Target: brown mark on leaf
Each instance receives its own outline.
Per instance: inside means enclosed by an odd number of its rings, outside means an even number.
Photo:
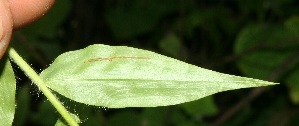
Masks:
[[[103,61],[113,61],[115,59],[151,59],[149,57],[135,56],[113,56],[115,57],[102,58],[98,58],[90,59],[84,62],[88,62]]]

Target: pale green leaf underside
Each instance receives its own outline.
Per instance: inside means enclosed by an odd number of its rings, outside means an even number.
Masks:
[[[123,46],[110,46],[98,44],[89,46],[84,49],[68,52],[61,55],[55,60],[51,66],[43,71],[40,76],[46,81],[48,87],[57,92],[75,101],[91,105],[102,106],[113,108],[136,107],[149,107],[173,105],[199,99],[203,97],[223,91],[243,88],[264,86],[276,84],[274,83],[253,79],[224,74],[205,69],[192,65],[149,51]]]
[[[12,68],[10,62],[7,60],[9,59],[2,58],[0,61],[0,126],[11,126],[14,118],[15,108],[15,96],[16,86],[16,82]]]

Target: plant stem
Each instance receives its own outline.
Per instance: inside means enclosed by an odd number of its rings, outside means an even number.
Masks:
[[[10,49],[8,51],[9,55],[13,60],[24,72],[38,87],[48,99],[51,103],[57,110],[66,121],[69,125],[74,126],[78,126],[77,122],[74,120],[72,116],[61,103],[47,87],[45,83],[39,76],[27,63],[13,48],[8,48]]]

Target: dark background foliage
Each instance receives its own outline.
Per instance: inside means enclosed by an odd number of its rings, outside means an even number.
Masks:
[[[243,89],[219,93],[193,102],[167,107],[111,109],[80,104],[62,97],[59,98],[69,110],[79,115],[82,121],[82,125],[121,125],[140,126],[183,125],[189,126],[206,125],[255,125],[288,126],[299,125],[299,16],[298,1],[294,0],[172,0],[132,0],[128,1],[120,0],[58,0],[52,10],[40,20],[29,26],[15,32],[11,43],[34,67],[38,72],[45,68],[60,54],[67,51],[84,48],[89,45],[97,43],[112,45],[123,45],[150,50],[165,55],[205,68],[225,73],[256,78],[281,83],[278,85],[262,88]],[[30,85],[30,81],[19,71],[17,77],[18,82],[17,93],[17,107],[14,125],[54,125],[59,115],[36,87]]]

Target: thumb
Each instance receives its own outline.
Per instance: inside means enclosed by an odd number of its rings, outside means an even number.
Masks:
[[[9,44],[13,28],[13,23],[12,16],[10,11],[9,4],[7,1],[8,0],[0,0],[0,59],[1,59],[7,48]]]

